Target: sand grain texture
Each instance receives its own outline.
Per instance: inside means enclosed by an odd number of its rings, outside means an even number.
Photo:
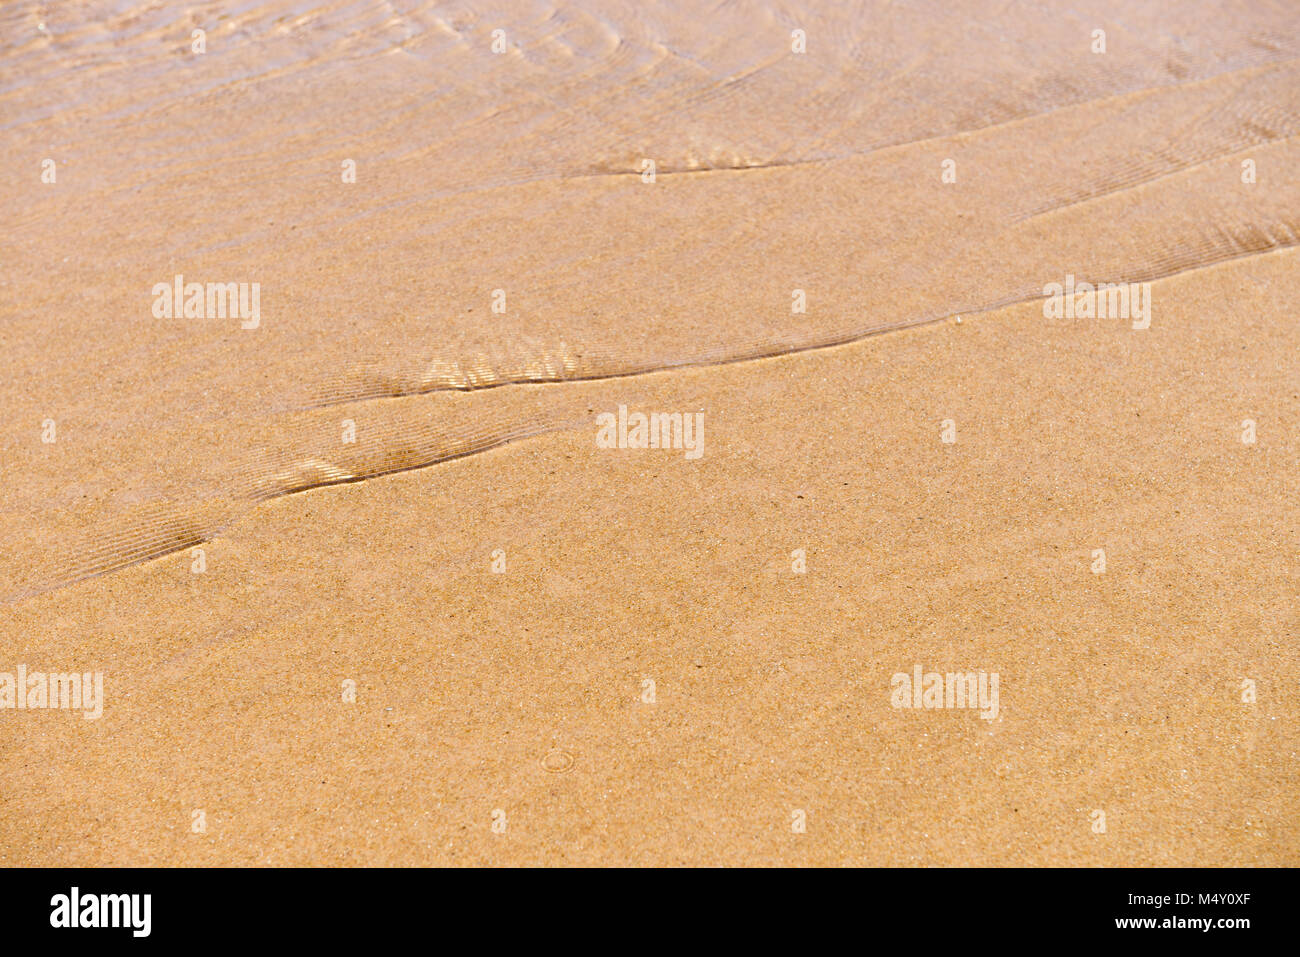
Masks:
[[[0,862],[7,864],[483,864],[1294,865],[1300,861],[1297,784],[1300,581],[1300,268],[1300,10],[1287,2],[738,4],[309,2],[146,6],[103,0],[0,10],[0,156],[6,169],[0,338],[0,670],[103,671],[104,715],[0,709]],[[890,676],[913,668],[998,672],[1001,714],[891,708]],[[705,414],[704,453],[598,449],[595,416],[619,408]],[[1070,274],[1094,282],[1151,282],[1152,321],[1044,318],[1043,287]],[[191,282],[259,282],[262,320],[155,318],[151,290],[180,272]],[[1104,56],[1088,49],[1094,28],[1108,31]],[[807,53],[791,53],[791,30],[807,31]]]

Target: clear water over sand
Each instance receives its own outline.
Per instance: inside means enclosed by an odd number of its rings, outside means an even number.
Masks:
[[[1295,479],[1295,322],[1300,12],[1293,3],[448,3],[367,3],[13,3],[0,11],[0,157],[4,158],[0,376],[6,410],[0,471],[0,584],[7,647],[56,663],[94,659],[138,692],[91,730],[53,721],[7,729],[10,760],[65,754],[0,825],[11,861],[51,853],[23,819],[95,840],[63,845],[67,862],[548,860],[561,845],[570,860],[908,862],[917,831],[944,862],[1294,862],[1298,840],[1282,804],[1296,732],[1277,713],[1241,715],[1233,687],[1255,672],[1279,693],[1294,669]],[[888,675],[919,660],[1000,667],[1010,703],[998,728],[938,723],[919,733],[888,708]],[[707,414],[709,450],[699,464],[598,454],[593,415],[635,403]],[[1066,278],[1154,284],[1152,328],[1043,319],[1043,286]],[[157,316],[155,287],[183,282],[259,284],[258,318]],[[200,801],[225,803],[228,843],[171,841],[162,822]],[[512,792],[535,824],[510,852],[475,830]],[[787,848],[755,822],[785,833],[791,801],[818,802],[835,831]],[[1109,850],[1074,819],[1107,799],[1141,821]],[[374,784],[303,775],[303,740]],[[1034,844],[1008,843],[1007,788],[1035,809]],[[1101,539],[1126,558],[1099,583],[1086,558]],[[785,573],[796,546],[820,556],[800,593]],[[671,705],[636,712],[641,679],[653,672]],[[1234,436],[1245,417],[1270,423],[1252,460]],[[368,689],[353,712],[337,711],[337,685],[352,674]],[[513,579],[481,579],[495,548],[510,554]],[[1200,819],[1199,858],[1167,846]],[[483,694],[492,686],[536,704],[524,715]],[[442,788],[429,821],[411,775]],[[1189,763],[1200,768],[1197,800],[1175,798]],[[575,759],[560,777],[537,764],[556,747]],[[68,793],[108,774],[94,809]],[[936,435],[950,417],[962,436],[947,456]],[[253,796],[269,781],[284,800],[259,811]],[[982,748],[967,781],[944,773]],[[193,548],[208,549],[211,572],[191,574]],[[283,820],[304,821],[298,843],[276,835]],[[582,810],[609,800],[603,831]]]

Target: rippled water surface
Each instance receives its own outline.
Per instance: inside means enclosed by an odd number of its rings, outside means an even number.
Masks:
[[[57,465],[14,424],[0,473],[10,548],[0,593],[20,594],[170,552],[211,536],[267,496],[423,466],[576,420],[558,383],[770,358],[1031,299],[1066,272],[1103,280],[1141,281],[1296,243],[1300,205],[1294,179],[1242,192],[1238,153],[1251,147],[1263,168],[1294,168],[1300,108],[1300,10],[1291,2],[1081,3],[577,3],[441,4],[408,2],[11,3],[0,12],[0,153],[4,160],[3,369],[12,424],[58,416],[72,442]],[[150,290],[179,274],[191,282],[258,282],[262,306],[257,330],[223,319],[158,319]],[[544,383],[527,416],[491,404],[451,406],[438,422],[412,418],[398,400],[423,393]],[[339,409],[370,424],[357,447],[338,448]]]

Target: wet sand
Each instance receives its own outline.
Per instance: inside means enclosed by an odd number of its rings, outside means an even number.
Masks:
[[[1180,6],[870,5],[852,13],[781,6],[508,5],[499,8],[277,3],[192,8],[19,4],[0,15],[0,152],[7,168],[3,343],[5,422],[0,460],[0,670],[102,671],[104,715],[0,708],[0,860],[8,864],[512,864],[1271,865],[1297,863],[1298,382],[1297,14],[1284,4]],[[998,673],[999,711],[894,708],[890,681],[914,669]],[[1122,318],[1046,318],[1043,286],[1066,279],[1150,284],[1149,329]],[[599,448],[597,415],[619,409],[704,414],[703,450]],[[184,281],[260,284],[256,328],[235,317],[158,317],[155,287]]]

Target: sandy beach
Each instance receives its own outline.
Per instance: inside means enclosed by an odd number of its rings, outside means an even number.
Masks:
[[[0,10],[0,190],[6,215],[0,274],[0,863],[7,865],[487,865],[1294,866],[1300,863],[1300,268],[1300,9],[1290,2],[1081,3],[427,3],[420,0],[23,3]]]

